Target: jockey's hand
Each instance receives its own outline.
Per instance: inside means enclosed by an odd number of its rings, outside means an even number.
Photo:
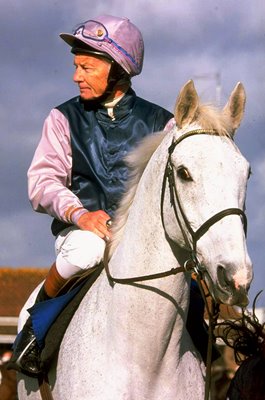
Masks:
[[[106,212],[102,210],[97,210],[99,211],[94,211],[85,213],[81,215],[77,222],[77,226],[82,230],[86,230],[90,231],[94,233],[103,239],[107,241],[110,239],[111,234],[109,229],[110,229],[109,223],[107,226],[107,222],[111,220],[111,218]]]

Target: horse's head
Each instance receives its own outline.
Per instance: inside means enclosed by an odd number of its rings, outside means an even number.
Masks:
[[[198,259],[201,273],[216,301],[228,304],[235,304],[241,306],[246,306],[248,302],[247,294],[252,278],[252,265],[247,252],[245,236],[246,220],[244,212],[247,181],[250,173],[249,164],[233,142],[233,136],[240,123],[244,113],[245,93],[242,83],[238,83],[231,95],[227,104],[223,110],[218,110],[212,107],[200,105],[197,93],[191,80],[182,89],[176,103],[175,114],[176,127],[173,141],[169,151],[168,167],[169,183],[171,187],[171,211],[164,212],[166,230],[170,238],[192,252],[193,257]]]

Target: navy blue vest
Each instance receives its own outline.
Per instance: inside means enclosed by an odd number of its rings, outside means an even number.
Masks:
[[[70,190],[78,196],[84,207],[91,211],[103,209],[112,217],[117,208],[128,176],[128,168],[123,159],[146,135],[163,130],[167,122],[172,118],[172,114],[160,107],[136,96],[131,88],[114,108],[115,120],[111,120],[105,107],[100,108],[89,102],[82,102],[78,96],[56,107],[69,120],[72,154],[72,179]],[[54,218],[52,225],[52,231],[55,236],[69,225]]]

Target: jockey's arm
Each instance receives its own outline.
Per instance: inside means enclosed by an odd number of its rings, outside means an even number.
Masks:
[[[83,206],[79,199],[69,188],[71,180],[72,156],[70,142],[70,133],[68,121],[60,111],[53,109],[45,121],[41,138],[28,171],[28,191],[29,199],[35,211],[48,214],[62,221],[75,224],[81,228],[86,230],[95,223],[95,216],[93,212],[89,213]],[[100,210],[101,218],[104,211]],[[109,219],[106,213],[105,219]],[[93,221],[89,225],[89,220]]]

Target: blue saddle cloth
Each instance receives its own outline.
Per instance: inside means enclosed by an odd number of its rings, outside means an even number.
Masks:
[[[38,345],[42,349],[44,346],[45,338],[49,329],[59,315],[76,295],[84,284],[84,282],[74,288],[74,289],[67,293],[51,299],[41,302],[34,304],[31,308],[27,309],[31,316],[34,333],[36,337]]]

